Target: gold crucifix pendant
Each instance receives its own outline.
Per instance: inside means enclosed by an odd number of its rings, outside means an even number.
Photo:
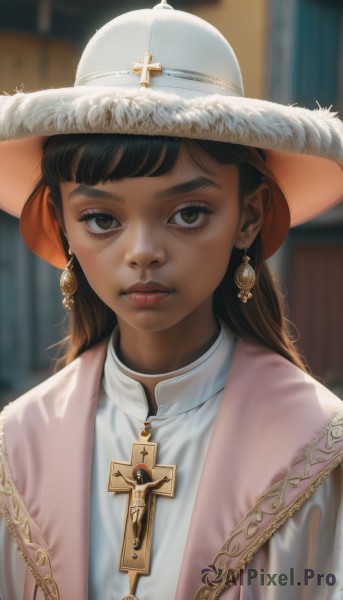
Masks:
[[[148,429],[150,422],[144,422],[144,429],[141,433],[139,441],[133,443],[130,462],[110,460],[108,491],[116,493],[129,493],[120,558],[119,570],[127,572],[129,576],[130,592],[123,600],[137,600],[134,595],[139,575],[149,575],[154,516],[157,495],[174,497],[174,492],[176,476],[176,465],[156,465],[157,453],[157,443],[150,443],[151,434]]]

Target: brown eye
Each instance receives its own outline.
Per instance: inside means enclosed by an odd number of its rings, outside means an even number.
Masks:
[[[87,230],[92,233],[101,235],[103,233],[117,229],[121,226],[120,222],[114,217],[108,214],[104,213],[98,213],[91,211],[80,216],[78,220],[81,222],[84,222]]]
[[[213,212],[211,209],[205,206],[196,206],[190,205],[179,210],[173,215],[169,222],[181,228],[185,229],[185,231],[190,230],[199,229],[208,222],[209,214],[210,216]]]
[[[199,217],[200,211],[198,208],[194,208],[190,207],[181,210],[180,213],[182,220],[187,224],[193,224],[197,221]]]
[[[114,220],[112,216],[106,215],[99,215],[93,219],[95,223],[99,228],[103,230],[107,230],[111,229]]]

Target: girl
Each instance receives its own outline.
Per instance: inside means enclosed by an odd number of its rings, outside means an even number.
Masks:
[[[35,599],[226,599],[342,598],[342,503],[343,410],[340,401],[310,377],[288,334],[282,306],[265,261],[280,246],[291,224],[303,221],[338,201],[342,190],[343,126],[333,115],[243,98],[241,74],[231,47],[213,27],[198,18],[173,10],[164,0],[156,8],[122,15],[102,28],[89,43],[79,65],[74,88],[1,98],[0,135],[1,203],[20,216],[22,235],[33,252],[63,270],[60,287],[72,316],[70,334],[65,342],[62,370],[4,410],[1,417],[0,477],[0,596],[2,600]],[[137,473],[148,473],[149,486],[138,481]]]

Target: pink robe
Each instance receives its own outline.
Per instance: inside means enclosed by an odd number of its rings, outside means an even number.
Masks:
[[[261,346],[237,341],[232,363],[218,413],[197,494],[177,589],[176,600],[215,600],[229,585],[231,576],[244,568],[275,531],[285,523],[341,461],[343,454],[343,403],[322,386],[279,355]],[[92,440],[99,387],[107,344],[103,342],[88,351],[60,372],[6,408],[1,415],[0,450],[0,509],[28,567],[24,600],[58,599],[85,600],[88,596],[88,568]],[[238,592],[232,587],[232,598]]]

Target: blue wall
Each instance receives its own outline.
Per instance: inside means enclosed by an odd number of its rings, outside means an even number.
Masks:
[[[296,43],[293,70],[293,83],[295,95],[298,103],[312,108],[316,107],[315,100],[322,106],[327,107],[338,103],[338,96],[339,70],[342,65],[340,53],[341,49],[340,40],[342,29],[343,3],[336,0],[299,0],[297,4],[296,17]]]
[[[317,108],[316,100],[321,106],[328,107],[332,106],[337,110],[342,109],[342,97],[343,41],[343,0],[270,0],[268,46],[269,78],[268,97],[282,103],[294,103],[311,108]]]

